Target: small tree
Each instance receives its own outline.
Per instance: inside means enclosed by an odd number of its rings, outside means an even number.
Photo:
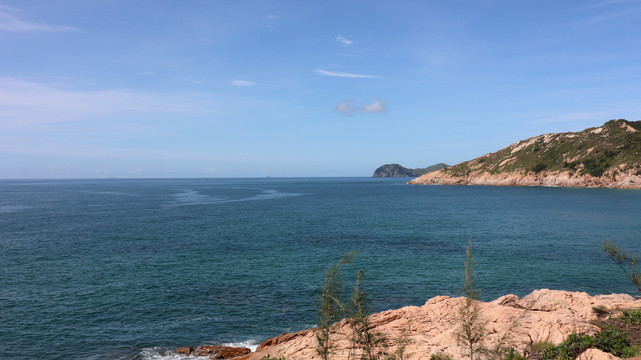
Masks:
[[[474,266],[474,261],[471,248],[471,240],[469,240],[467,245],[465,266],[464,285],[462,290],[464,297],[459,312],[460,329],[457,335],[459,340],[460,344],[466,347],[467,356],[472,360],[474,360],[474,355],[480,348],[480,343],[483,338],[485,331],[485,327],[480,316],[480,311],[477,300],[478,296],[478,291],[475,286],[473,270]]]
[[[354,332],[354,337],[352,340],[356,345],[362,348],[363,352],[361,356],[361,360],[373,360],[377,359],[382,355],[382,351],[376,349],[385,341],[385,337],[379,332],[374,332],[373,327],[369,321],[369,301],[368,303],[366,292],[361,289],[361,280],[364,276],[364,272],[360,269],[357,274],[356,284],[352,296],[352,313],[349,319],[349,323]]]
[[[345,313],[344,308],[340,300],[342,289],[342,283],[340,277],[340,267],[345,264],[351,263],[356,252],[351,251],[335,264],[328,269],[325,275],[318,306],[318,330],[316,336],[318,344],[316,350],[323,360],[328,360],[331,349],[330,339],[331,331],[331,325],[342,318]]]
[[[610,258],[623,270],[626,275],[630,280],[636,287],[639,292],[641,292],[641,275],[636,268],[638,257],[629,255],[626,251],[622,249],[617,245],[608,241],[604,242],[603,251],[607,253]]]
[[[410,341],[407,332],[408,332],[407,328],[402,328],[401,332],[396,340],[396,347],[393,353],[387,356],[386,360],[405,360],[409,354],[406,353],[406,349]],[[408,326],[409,322],[412,320],[408,320]]]

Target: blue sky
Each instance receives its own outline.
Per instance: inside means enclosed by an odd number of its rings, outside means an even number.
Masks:
[[[453,164],[498,150],[518,140],[548,132],[577,131],[617,118],[641,120],[641,0],[550,1],[411,1],[75,0],[0,0],[0,178],[370,176],[375,168],[385,163],[399,163],[408,167],[422,167],[441,162]]]

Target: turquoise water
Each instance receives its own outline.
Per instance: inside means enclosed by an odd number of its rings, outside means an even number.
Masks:
[[[344,279],[349,284],[358,268],[366,272],[365,282],[375,311],[410,305],[421,305],[433,295],[459,295],[467,240],[472,239],[481,298],[492,299],[510,292],[522,296],[537,288],[577,290],[593,293],[627,292],[635,295],[635,290],[599,247],[607,238],[641,255],[641,191],[632,190],[490,187],[415,186],[403,184],[406,179],[326,178],[318,179],[244,179],[0,181],[0,358],[79,359],[138,359],[169,358],[164,352],[175,347],[208,343],[240,343],[251,346],[283,332],[303,329],[315,325],[314,304],[325,268],[351,249],[359,251],[355,264],[345,269]]]

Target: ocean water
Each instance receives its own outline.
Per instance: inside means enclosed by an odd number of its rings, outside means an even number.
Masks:
[[[523,296],[534,289],[548,288],[599,293],[625,292],[636,295],[635,289],[611,260],[599,249],[607,238],[641,255],[641,190],[543,188],[539,187],[407,186],[404,179],[343,178],[297,179],[228,179],[0,181],[0,359],[179,359],[166,351],[177,347],[205,344],[241,344],[252,347],[274,335],[315,326],[315,299],[326,267],[352,249],[359,252],[354,263],[344,269],[343,276],[348,292],[358,269],[365,270],[364,283],[375,311],[421,304],[435,295],[460,295],[466,244],[471,239],[476,262],[477,284],[485,301],[511,292]]]

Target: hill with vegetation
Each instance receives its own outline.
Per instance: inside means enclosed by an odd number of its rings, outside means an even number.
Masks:
[[[444,163],[440,163],[424,168],[418,168],[414,169],[406,168],[398,164],[386,164],[381,166],[374,171],[373,177],[417,177],[427,173],[435,171],[450,166]]]
[[[424,175],[409,182],[413,184],[473,185],[565,186],[631,188],[641,188],[641,121],[629,121],[620,119],[609,121],[599,127],[586,129],[580,132],[571,132],[544,134],[520,141],[496,152]]]

